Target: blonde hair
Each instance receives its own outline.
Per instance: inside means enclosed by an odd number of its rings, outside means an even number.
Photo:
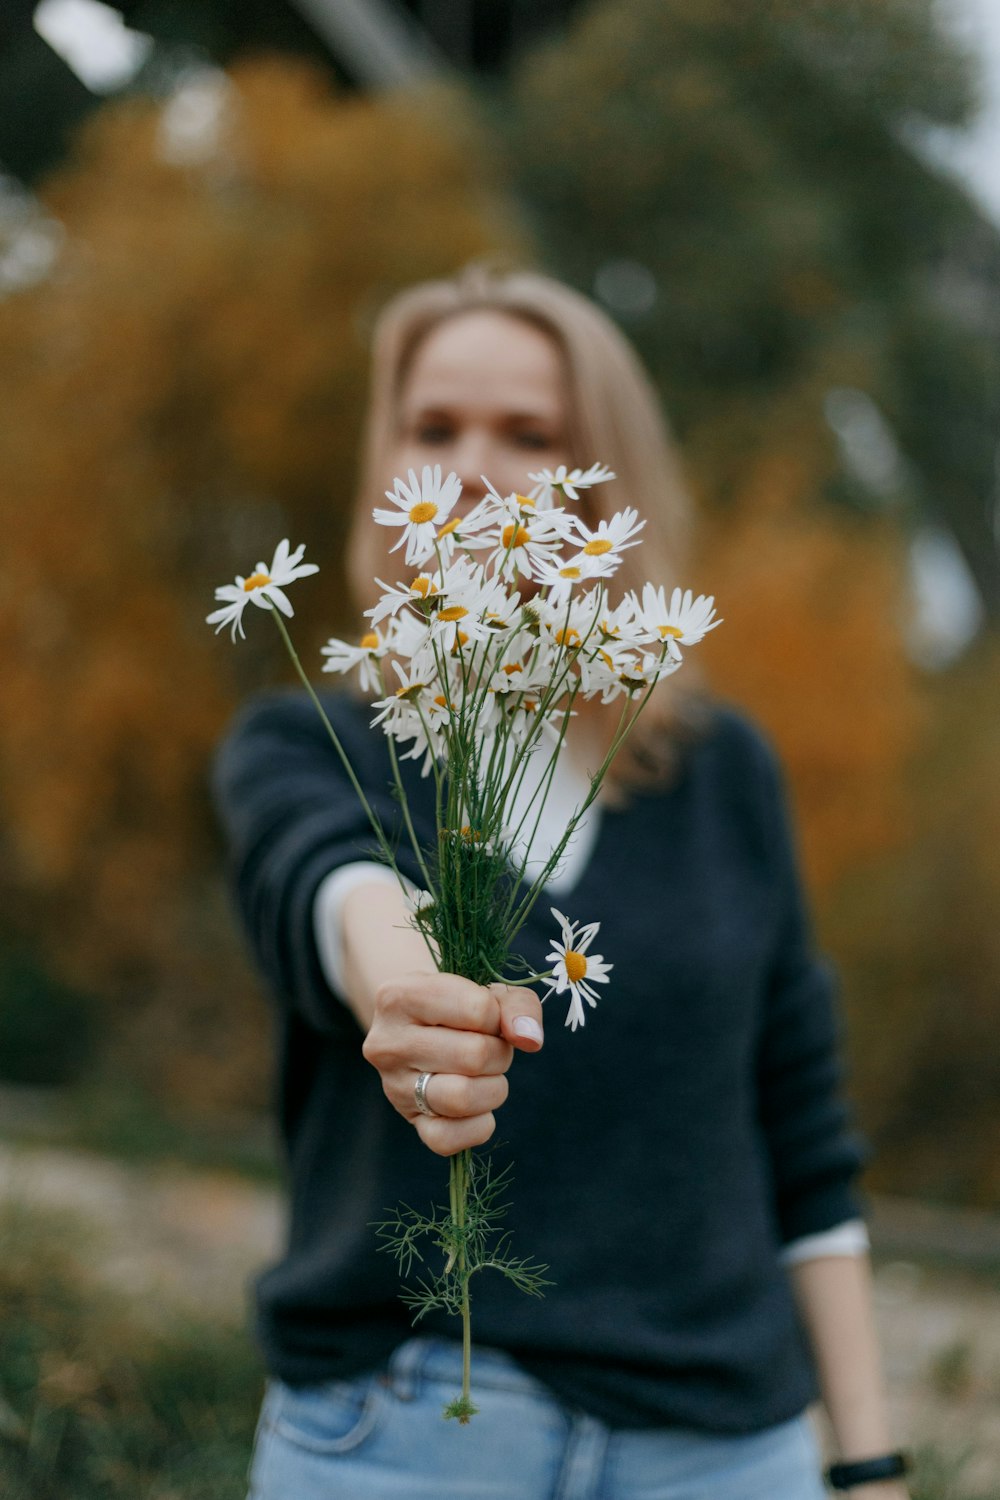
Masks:
[[[348,569],[361,609],[374,601],[364,594],[379,568],[381,538],[370,520],[371,508],[382,500],[388,456],[398,440],[399,400],[416,351],[428,334],[446,320],[473,311],[497,312],[525,322],[546,334],[561,353],[566,378],[571,463],[585,467],[597,460],[609,466],[618,477],[587,492],[592,520],[608,518],[625,504],[634,505],[646,521],[641,547],[627,550],[615,578],[616,590],[641,589],[646,580],[672,587],[686,563],[691,529],[691,507],[678,459],[654,390],[634,350],[610,318],[584,296],[548,276],[529,271],[505,272],[474,264],[452,278],[419,284],[396,296],[381,312],[374,333],[369,409],[362,452],[357,501],[348,546]],[[660,688],[616,763],[620,784],[661,780],[671,759],[670,744],[690,715],[693,696],[669,683]]]

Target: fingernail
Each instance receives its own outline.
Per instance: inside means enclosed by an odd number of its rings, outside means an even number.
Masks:
[[[542,1029],[538,1022],[530,1016],[522,1015],[514,1019],[512,1023],[512,1030],[518,1036],[535,1041],[540,1045],[543,1041],[543,1034]]]

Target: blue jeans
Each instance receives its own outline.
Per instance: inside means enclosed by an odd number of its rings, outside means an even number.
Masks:
[[[480,1411],[466,1427],[442,1419],[442,1409],[461,1387],[461,1346],[437,1338],[412,1338],[395,1350],[388,1372],[294,1388],[272,1380],[264,1398],[250,1472],[249,1500],[823,1500],[819,1453],[805,1414],[754,1434],[730,1436],[675,1429],[619,1431],[564,1407],[506,1354],[485,1348],[473,1351],[473,1396]]]

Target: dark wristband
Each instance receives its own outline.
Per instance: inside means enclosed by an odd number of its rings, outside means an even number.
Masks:
[[[900,1451],[890,1454],[862,1460],[836,1463],[829,1466],[825,1478],[833,1490],[844,1491],[863,1485],[897,1478],[906,1474],[909,1468],[908,1457]]]

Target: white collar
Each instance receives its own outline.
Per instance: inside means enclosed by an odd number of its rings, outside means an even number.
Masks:
[[[589,793],[590,778],[585,766],[575,756],[568,742],[560,752],[541,814],[538,810],[538,800],[532,801],[548,769],[549,757],[544,746],[531,757],[508,812],[508,826],[515,831],[523,824],[520,835],[514,846],[519,856],[527,849],[526,877],[530,881],[538,876],[564,832],[571,818]],[[600,801],[599,797],[584,813],[555,870],[547,882],[547,889],[560,894],[573,888],[580,878],[591,856],[600,826]]]

